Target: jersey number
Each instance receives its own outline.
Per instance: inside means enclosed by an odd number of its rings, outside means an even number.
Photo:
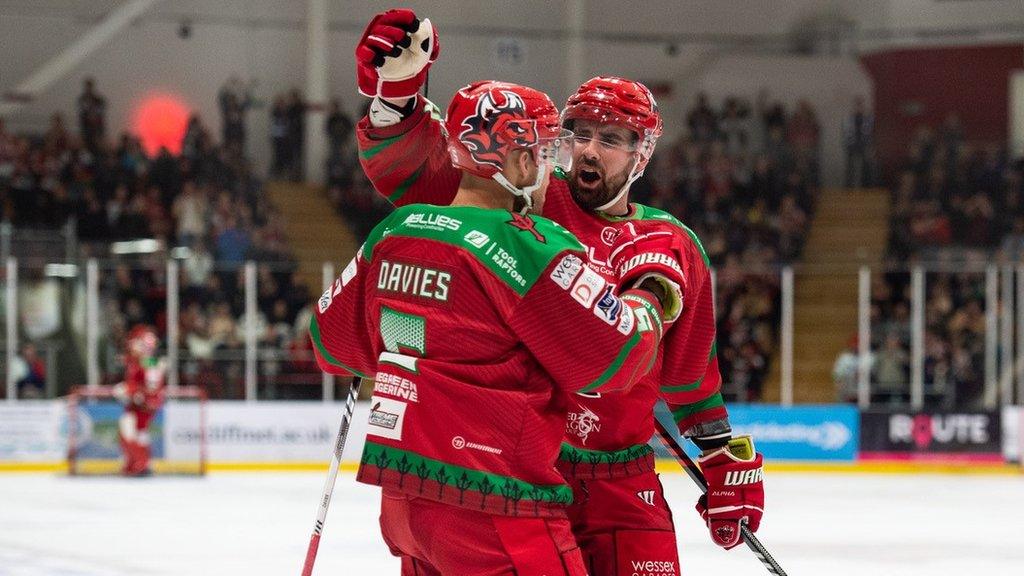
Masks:
[[[404,313],[382,306],[380,310],[380,330],[385,349],[379,357],[379,362],[395,365],[414,373],[418,372],[417,363],[418,359],[425,356],[426,351],[425,344],[426,337],[425,328],[425,317]]]

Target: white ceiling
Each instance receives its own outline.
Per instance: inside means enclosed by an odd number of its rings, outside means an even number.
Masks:
[[[457,28],[466,33],[488,34],[494,31],[557,35],[566,33],[571,10],[582,5],[584,13],[584,30],[592,34],[659,40],[668,38],[696,42],[723,42],[785,34],[818,18],[848,21],[868,37],[887,34],[906,35],[949,33],[977,34],[995,30],[1024,32],[1024,0],[759,0],[644,0],[638,3],[627,0],[575,0],[552,2],[545,0],[462,0],[408,0],[401,2],[368,2],[352,0],[335,0],[328,3],[333,27],[360,29],[374,13],[396,4],[409,6],[449,28]],[[191,19],[196,22],[243,22],[262,27],[301,27],[307,4],[301,0],[162,0],[143,19]],[[125,0],[0,0],[0,18],[5,14],[49,18],[90,20],[99,18]]]

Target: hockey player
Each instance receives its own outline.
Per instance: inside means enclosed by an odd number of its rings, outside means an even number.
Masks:
[[[123,454],[123,474],[131,477],[150,474],[150,441],[148,429],[151,420],[164,401],[165,365],[155,355],[159,340],[155,331],[150,326],[136,325],[129,333],[126,345],[126,372],[124,381],[114,386],[113,395],[126,407],[119,421],[119,436]]]
[[[391,552],[402,558],[402,575],[583,575],[587,574],[564,509],[573,493],[555,467],[571,392],[597,394],[628,388],[652,366],[662,330],[663,301],[673,305],[662,285],[683,281],[676,270],[656,274],[618,297],[603,277],[584,265],[584,248],[561,226],[525,211],[542,202],[552,169],[570,169],[571,134],[561,130],[556,108],[544,93],[514,84],[484,81],[463,88],[453,97],[444,123],[449,137],[446,160],[457,166],[461,177],[451,206],[410,205],[397,210],[378,224],[340,278],[320,297],[310,331],[319,364],[327,372],[375,378],[368,429],[357,480],[382,487],[381,530]]]
[[[620,78],[598,77],[585,82],[569,99],[562,113],[563,126],[574,131],[573,169],[553,177],[542,213],[569,229],[587,249],[587,266],[611,283],[652,273],[681,272],[682,281],[675,287],[683,303],[673,327],[665,335],[655,368],[628,393],[574,396],[558,467],[573,487],[575,499],[569,511],[575,534],[593,576],[633,575],[639,566],[656,566],[659,574],[679,574],[673,521],[654,468],[654,457],[648,442],[653,433],[653,407],[660,396],[668,402],[680,431],[702,448],[701,464],[711,485],[707,496],[696,504],[715,543],[729,549],[741,543],[740,522],[756,531],[763,512],[762,458],[754,450],[750,437],[733,438],[722,396],[716,355],[713,297],[708,259],[696,235],[668,213],[628,201],[629,186],[644,173],[663,126],[652,94],[642,84]],[[391,10],[373,18],[356,49],[359,91],[372,99],[368,114],[357,126],[361,165],[379,192],[399,207],[416,201],[442,205],[451,201],[460,177],[445,160],[444,137],[435,107],[418,93],[439,50],[434,29],[428,43],[421,23],[410,10]],[[645,239],[642,247],[621,239],[623,235]],[[744,478],[740,485],[724,487],[727,478]]]

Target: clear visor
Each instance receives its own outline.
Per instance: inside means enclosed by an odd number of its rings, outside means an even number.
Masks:
[[[541,138],[538,143],[538,161],[547,163],[553,168],[561,170],[566,173],[571,171],[572,166],[574,134],[571,130],[565,129],[561,129],[559,135],[553,138]]]

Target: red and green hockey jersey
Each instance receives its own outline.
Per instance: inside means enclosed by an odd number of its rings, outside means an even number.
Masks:
[[[658,302],[645,292],[631,291],[619,298],[603,277],[584,265],[583,247],[565,228],[538,216],[523,216],[508,211],[467,207],[412,205],[396,210],[378,225],[341,276],[320,298],[310,329],[317,360],[326,372],[375,377],[368,431],[357,479],[456,505],[507,515],[561,515],[572,494],[555,467],[571,395],[627,390],[653,367],[662,329]]]
[[[572,199],[567,182],[553,177],[547,192],[544,215],[570,230],[585,247],[587,265],[611,283],[617,279],[607,260],[619,228],[636,219],[657,219],[671,223],[682,237],[688,252],[681,264],[686,282],[682,317],[666,332],[656,365],[645,379],[625,394],[605,394],[591,398],[574,397],[570,411],[560,465],[565,473],[604,476],[628,475],[653,468],[653,455],[648,443],[653,434],[653,407],[660,396],[666,400],[682,433],[728,418],[720,391],[721,379],[716,356],[714,303],[708,258],[695,234],[667,212],[632,203],[629,216],[618,218],[580,209]],[[375,129],[364,116],[357,129],[361,164],[378,191],[398,207],[411,203],[448,204],[459,186],[460,174],[450,163],[440,127],[440,114],[430,102],[420,96],[413,114],[394,126]]]

